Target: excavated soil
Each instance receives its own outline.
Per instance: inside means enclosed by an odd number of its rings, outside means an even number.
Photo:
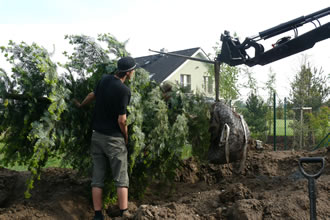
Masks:
[[[309,207],[310,203],[308,195],[308,180],[299,172],[298,161],[300,157],[325,157],[325,167],[321,176],[316,180],[317,214],[318,219],[330,220],[330,149],[324,148],[315,152],[299,151],[272,151],[272,147],[266,145],[263,150],[256,150],[252,144],[249,149],[245,170],[243,174],[235,174],[235,164],[215,165],[207,164],[199,165],[192,159],[185,161],[184,169],[177,174],[176,182],[173,186],[155,185],[149,188],[143,200],[129,202],[129,207],[133,219],[145,220],[150,219],[190,219],[206,219],[210,220],[219,219],[255,220],[262,219],[294,219],[301,220],[310,218]],[[50,168],[44,170],[40,181],[36,182],[30,199],[24,199],[25,183],[29,175],[27,172],[18,172],[0,168],[0,220],[17,219],[66,219],[70,220],[79,219],[92,219],[93,213],[89,191],[90,180],[78,177],[76,173],[70,169]],[[309,173],[313,173],[320,169],[319,164],[305,166]],[[105,210],[105,214],[111,210]]]

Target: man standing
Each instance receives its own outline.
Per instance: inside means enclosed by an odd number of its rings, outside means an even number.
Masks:
[[[117,64],[117,70],[115,75],[104,75],[98,83],[94,91],[88,94],[81,104],[75,100],[77,106],[81,107],[90,103],[91,101],[96,100],[94,111],[93,122],[92,127],[93,131],[91,143],[91,153],[93,161],[92,188],[92,195],[95,214],[94,220],[103,220],[102,209],[102,195],[104,184],[104,179],[108,160],[109,160],[113,178],[117,189],[118,203],[120,210],[119,216],[128,215],[128,193],[129,181],[127,169],[127,150],[126,145],[128,141],[128,134],[126,122],[126,108],[129,103],[131,95],[130,89],[124,84],[125,80],[132,78],[136,67],[136,63],[132,57],[124,57],[119,60]]]

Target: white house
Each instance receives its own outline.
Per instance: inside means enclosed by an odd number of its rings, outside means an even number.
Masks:
[[[197,91],[204,93],[208,97],[214,97],[214,86],[211,77],[209,73],[209,64],[201,62],[178,57],[160,54],[146,56],[134,58],[139,66],[149,72],[151,79],[161,84],[166,81],[177,83],[184,87],[187,87],[188,90],[194,93]],[[205,52],[201,48],[197,47],[198,48],[194,48],[177,51],[169,52],[172,53],[192,57],[209,60],[209,58]]]

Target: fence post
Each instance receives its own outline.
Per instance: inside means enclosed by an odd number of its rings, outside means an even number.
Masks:
[[[276,151],[276,94],[274,91],[274,99],[273,97],[274,101],[274,106],[273,104],[274,108],[273,110],[274,114],[274,127],[273,131],[274,130],[273,134],[274,142],[274,151]]]
[[[286,119],[287,121],[286,117],[287,105],[286,100],[286,96],[284,99],[284,150],[287,150],[287,130]]]
[[[304,123],[303,120],[303,107],[301,107],[300,114],[301,128],[300,143],[300,150],[304,149],[303,148],[304,143],[303,142],[303,137],[304,133],[303,128]]]
[[[300,110],[300,119],[301,123],[300,128],[301,126],[300,142],[300,149],[303,149],[304,146],[302,145],[304,145],[303,138],[304,140],[303,136],[304,132],[303,129],[304,131],[303,126],[304,126],[303,119],[303,111],[306,110],[310,110],[313,108],[311,107],[306,107],[300,106],[302,107],[294,108],[292,109]]]

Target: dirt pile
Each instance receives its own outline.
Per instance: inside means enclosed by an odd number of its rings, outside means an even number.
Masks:
[[[50,168],[43,171],[41,175],[41,180],[36,182],[30,199],[24,199],[24,193],[26,189],[26,182],[29,176],[29,172],[18,172],[0,168],[0,193],[1,197],[0,204],[0,220],[19,219],[90,219],[92,211],[89,199],[89,195],[85,193],[89,183],[89,179],[84,179],[78,178],[76,173],[70,169]]]
[[[178,172],[175,185],[169,187],[155,184],[148,191],[142,201],[131,201],[129,207],[135,219],[145,220],[150,219],[238,219],[242,220],[271,219],[309,219],[309,204],[307,179],[302,176],[298,168],[298,160],[302,157],[325,157],[326,165],[320,178],[316,180],[317,196],[317,219],[330,219],[330,149],[324,149],[312,152],[298,151],[272,151],[272,146],[267,146],[262,150],[256,150],[253,146],[249,146],[248,156],[244,173],[239,175],[235,173],[236,164],[222,165],[203,164],[199,165],[192,159],[185,161],[184,169]],[[0,220],[15,219],[92,219],[93,213],[89,191],[90,180],[78,178],[77,174],[73,171],[68,169],[51,168],[43,171],[40,181],[36,183],[30,199],[24,199],[25,183],[29,174],[25,172],[15,172],[0,167]]]

